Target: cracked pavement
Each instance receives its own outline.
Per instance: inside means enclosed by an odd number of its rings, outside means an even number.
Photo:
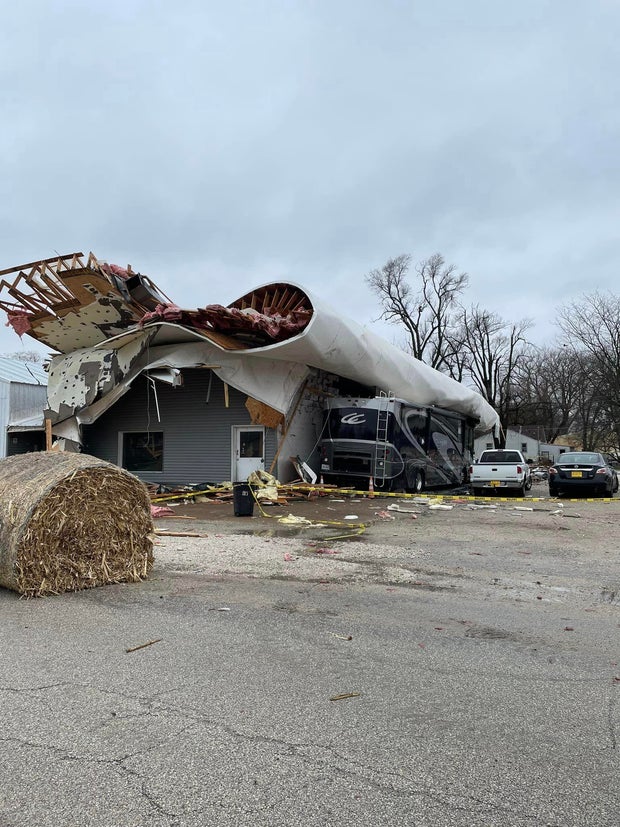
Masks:
[[[0,590],[2,669],[0,675],[0,827],[201,827],[205,825],[360,825],[415,825],[419,827],[618,827],[620,624],[617,503],[565,503],[577,520],[537,512],[515,512],[508,503],[494,511],[472,511],[462,504],[451,510],[378,518],[376,502],[354,505],[371,526],[363,537],[328,544],[334,554],[317,553],[326,542],[300,532],[272,533],[268,520],[211,519],[205,507],[190,528],[209,538],[160,538],[153,577],[143,584],[126,584],[27,602]],[[178,532],[180,524],[168,519],[157,526]],[[156,640],[153,644],[129,653],[126,649]]]

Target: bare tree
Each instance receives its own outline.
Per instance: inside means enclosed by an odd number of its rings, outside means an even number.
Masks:
[[[5,358],[9,358],[24,362],[35,363],[39,364],[44,360],[41,354],[35,351],[28,351],[27,350],[3,354],[2,354]]]
[[[587,365],[590,388],[590,403],[584,408],[586,402],[582,399],[581,419],[586,430],[582,433],[584,446],[605,443],[607,448],[615,440],[617,453],[620,445],[620,297],[610,292],[596,292],[559,308],[557,323],[566,339],[565,345],[575,358],[579,356]],[[590,421],[593,405],[599,424]],[[587,384],[584,395],[588,397]]]
[[[382,308],[381,319],[403,326],[407,334],[407,346],[413,356],[427,363],[435,369],[445,370],[458,378],[462,378],[462,367],[456,357],[461,352],[455,340],[457,299],[468,284],[468,274],[458,273],[455,265],[447,265],[439,253],[417,264],[415,270],[418,286],[415,290],[409,282],[411,263],[411,256],[404,254],[388,260],[382,268],[372,270],[366,277],[367,283],[380,300]]]
[[[575,358],[565,347],[549,348],[538,348],[531,346],[523,351],[524,358],[519,361],[514,374],[512,394],[512,407],[506,425],[517,424],[536,427],[544,442],[553,442],[559,435],[568,433],[576,417],[575,406],[581,380],[579,371],[575,369]]]
[[[601,392],[596,362],[588,352],[575,350],[571,354],[576,380],[575,411],[574,432],[579,435],[579,439],[583,450],[602,450],[604,443],[608,442],[610,430],[609,408],[606,403],[605,394]]]
[[[462,312],[462,333],[468,361],[467,369],[472,382],[479,391],[498,413],[502,424],[509,421],[511,412],[513,387],[516,371],[525,358],[527,341],[524,336],[532,324],[528,319],[515,324],[504,321],[498,314],[484,310],[477,305]]]
[[[567,340],[566,345],[571,351],[582,350],[589,354],[600,375],[607,385],[606,390],[614,400],[620,401],[620,297],[611,294],[595,292],[591,295],[582,297],[579,301],[564,306],[559,309],[557,323]]]

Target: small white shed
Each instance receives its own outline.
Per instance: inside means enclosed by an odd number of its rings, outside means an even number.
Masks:
[[[0,457],[45,449],[44,411],[47,404],[47,374],[41,365],[7,357],[0,357]]]

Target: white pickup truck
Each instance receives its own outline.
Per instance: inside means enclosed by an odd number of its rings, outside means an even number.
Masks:
[[[483,451],[478,459],[469,469],[469,479],[473,494],[477,496],[492,492],[497,493],[505,491],[511,491],[524,496],[532,485],[530,468],[520,451],[509,449],[493,449]]]

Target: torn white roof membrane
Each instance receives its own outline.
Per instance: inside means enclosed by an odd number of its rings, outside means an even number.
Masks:
[[[95,346],[52,358],[48,387],[49,406],[58,422],[76,415],[79,423],[92,423],[125,392],[135,377],[145,370],[164,368],[210,367],[223,381],[286,415],[311,366],[380,389],[420,405],[432,405],[458,411],[479,421],[478,431],[490,431],[499,424],[498,414],[480,394],[400,350],[372,332],[306,293],[312,307],[312,316],[303,330],[290,338],[263,345],[248,345],[240,341],[238,349],[220,346],[209,334],[183,324],[161,321],[152,322],[141,329],[134,326],[125,333],[118,334]],[[286,283],[293,289],[302,289],[291,283]]]

